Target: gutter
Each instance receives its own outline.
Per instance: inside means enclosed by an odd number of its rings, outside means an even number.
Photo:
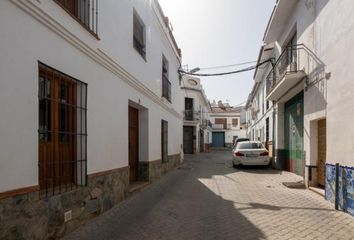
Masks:
[[[269,31],[269,29],[274,18],[275,13],[278,7],[279,1],[280,0],[277,0],[274,7],[271,15],[268,22],[266,29],[264,33],[263,40],[264,43],[266,38],[266,37]]]

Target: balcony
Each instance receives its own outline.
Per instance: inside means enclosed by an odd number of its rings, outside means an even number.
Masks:
[[[212,124],[212,129],[215,130],[227,130],[232,128],[232,124]]]
[[[301,81],[307,76],[304,70],[307,64],[309,64],[309,55],[304,45],[294,45],[286,48],[282,53],[278,59],[267,77],[267,100],[272,101],[277,101],[291,89],[295,87]]]
[[[199,121],[200,119],[200,115],[199,111],[190,110],[186,110],[183,112],[184,120],[185,121]]]
[[[212,124],[211,124],[210,120],[206,119],[202,119],[201,123],[200,127],[201,125],[201,128],[205,129],[209,127],[210,128],[212,128]]]
[[[88,31],[98,39],[98,0],[69,0],[71,1],[63,0],[54,0],[54,2],[55,2],[59,5],[69,14],[81,25]]]

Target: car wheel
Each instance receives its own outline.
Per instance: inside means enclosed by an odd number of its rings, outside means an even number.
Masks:
[[[239,165],[237,165],[234,163],[232,163],[233,167],[234,168],[238,168]]]

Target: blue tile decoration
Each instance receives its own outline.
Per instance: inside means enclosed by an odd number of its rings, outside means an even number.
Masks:
[[[333,203],[334,203],[335,199],[335,165],[326,164],[325,179],[325,199]]]
[[[339,189],[338,204],[340,209],[354,216],[354,167],[339,166]],[[335,184],[336,178],[335,165],[330,164],[326,164],[325,181],[325,199],[334,203],[335,201]]]

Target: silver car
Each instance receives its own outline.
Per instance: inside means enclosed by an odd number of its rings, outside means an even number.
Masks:
[[[234,167],[242,165],[261,165],[265,166],[270,164],[270,159],[268,151],[263,145],[261,142],[257,141],[244,141],[246,142],[241,142],[237,144],[236,148],[233,151],[233,165]]]

